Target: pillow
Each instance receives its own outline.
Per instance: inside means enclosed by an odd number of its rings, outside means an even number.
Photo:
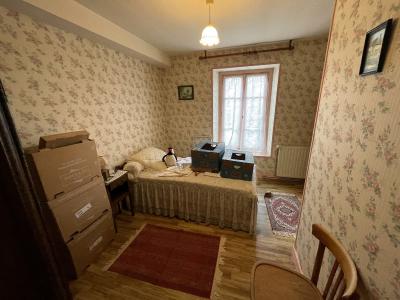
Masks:
[[[132,161],[129,162],[125,164],[123,169],[127,171],[135,178],[139,175],[139,174],[144,168],[144,167],[141,163]]]
[[[136,161],[145,165],[145,161],[162,161],[163,156],[166,154],[164,151],[154,147],[148,147],[136,153],[129,158],[129,161]]]
[[[149,160],[145,161],[145,167],[148,168],[159,171],[163,171],[167,169],[165,162],[161,161],[155,161],[153,161]]]

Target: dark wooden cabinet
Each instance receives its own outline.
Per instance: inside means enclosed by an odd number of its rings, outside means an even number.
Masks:
[[[126,171],[120,170],[115,173],[116,174],[105,182],[106,188],[112,209],[114,219],[117,214],[121,213],[121,207],[122,203],[126,198],[129,202],[129,209],[132,215],[134,215],[134,205],[133,200],[130,196],[129,191],[128,172]]]

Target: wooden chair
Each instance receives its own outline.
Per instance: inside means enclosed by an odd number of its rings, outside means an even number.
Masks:
[[[339,241],[319,224],[312,224],[312,234],[319,240],[319,244],[312,274],[311,280],[297,272],[277,265],[266,262],[259,262],[254,265],[251,276],[251,296],[253,300],[270,299],[286,300],[313,299],[326,299],[330,300],[337,299],[353,299],[357,284],[357,273],[353,260]],[[317,289],[317,285],[324,255],[325,248],[328,248],[335,258],[333,266],[324,289],[322,293]]]

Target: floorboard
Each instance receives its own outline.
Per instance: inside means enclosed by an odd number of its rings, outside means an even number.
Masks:
[[[250,299],[250,272],[254,263],[259,260],[267,260],[278,263],[290,268],[295,268],[292,258],[293,240],[274,236],[269,223],[263,196],[266,191],[282,192],[295,194],[301,199],[303,185],[299,183],[276,181],[264,181],[257,184],[257,193],[259,197],[257,221],[257,231],[255,235],[251,236],[243,232],[236,232],[226,229],[221,229],[215,226],[200,225],[176,219],[140,214],[133,216],[121,214],[117,217],[118,232],[115,239],[101,255],[98,260],[87,269],[78,280],[71,282],[70,286],[74,299],[90,300],[101,299],[158,299],[202,299],[195,296],[178,291],[168,289],[137,280],[115,273],[103,270],[104,266],[116,257],[123,244],[145,223],[155,224],[202,233],[218,234],[225,237],[225,244],[222,251],[219,265],[217,267],[220,274],[215,284],[215,291],[213,299]]]

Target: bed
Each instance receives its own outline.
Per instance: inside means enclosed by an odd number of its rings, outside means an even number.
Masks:
[[[147,214],[169,217],[174,217],[188,221],[216,225],[222,228],[229,228],[243,231],[253,234],[255,231],[257,211],[257,196],[254,182],[245,181],[222,178],[214,174],[201,173],[197,175],[190,171],[190,166],[183,169],[185,176],[162,176],[166,174],[166,167],[161,159],[165,153],[161,150],[154,148],[147,148],[132,156],[124,168],[128,172],[130,191],[130,195],[134,200],[135,211]]]

